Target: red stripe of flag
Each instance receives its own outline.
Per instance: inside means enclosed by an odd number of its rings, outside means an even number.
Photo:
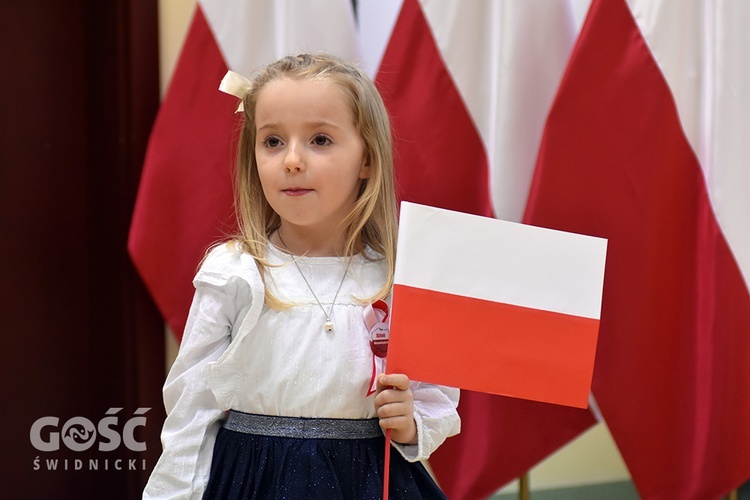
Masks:
[[[396,284],[393,293],[393,304],[408,304],[410,307],[393,307],[391,322],[409,335],[392,336],[388,359],[388,372],[409,374],[411,378],[477,391],[587,408],[599,320],[507,304]],[[406,337],[432,338],[436,342],[450,342],[450,346],[408,342]],[[503,325],[493,324],[492,318],[504,317]]]

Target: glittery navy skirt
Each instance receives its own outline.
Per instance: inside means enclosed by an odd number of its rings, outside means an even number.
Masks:
[[[382,498],[383,490],[384,436],[376,420],[313,419],[256,415],[232,411],[218,434],[214,449],[209,481],[203,498],[211,500],[227,499],[348,500],[378,500]],[[395,449],[391,451],[389,499],[442,499],[446,498],[421,463],[408,463]]]

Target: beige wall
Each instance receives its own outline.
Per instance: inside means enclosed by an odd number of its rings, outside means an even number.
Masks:
[[[554,454],[531,471],[530,480],[532,490],[627,480],[629,475],[606,427],[600,424]],[[159,9],[161,82],[162,94],[166,89],[195,7],[195,0],[159,0]],[[173,359],[177,348],[172,335],[167,333],[168,353],[168,366]],[[510,484],[502,491],[511,491],[517,488],[517,484]]]
[[[629,474],[606,426],[600,423],[542,462],[529,473],[531,491],[555,488],[629,480]],[[503,488],[503,492],[514,491],[518,489],[517,481]]]
[[[163,96],[173,70],[193,14],[196,4],[196,0],[159,0],[158,4],[159,14],[159,24],[160,38],[159,42],[160,58],[160,86]]]

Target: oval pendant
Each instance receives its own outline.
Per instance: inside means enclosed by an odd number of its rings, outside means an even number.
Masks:
[[[325,324],[325,328],[327,332],[332,332],[334,328],[334,326],[331,320],[327,320]]]

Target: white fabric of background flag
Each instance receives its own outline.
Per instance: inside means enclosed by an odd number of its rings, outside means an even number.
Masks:
[[[362,58],[360,45],[351,2],[344,0],[324,0],[312,2],[301,2],[294,0],[200,0],[200,5],[212,30],[219,48],[231,70],[248,77],[260,67],[286,55],[303,52],[329,52],[349,60],[361,62]]]

